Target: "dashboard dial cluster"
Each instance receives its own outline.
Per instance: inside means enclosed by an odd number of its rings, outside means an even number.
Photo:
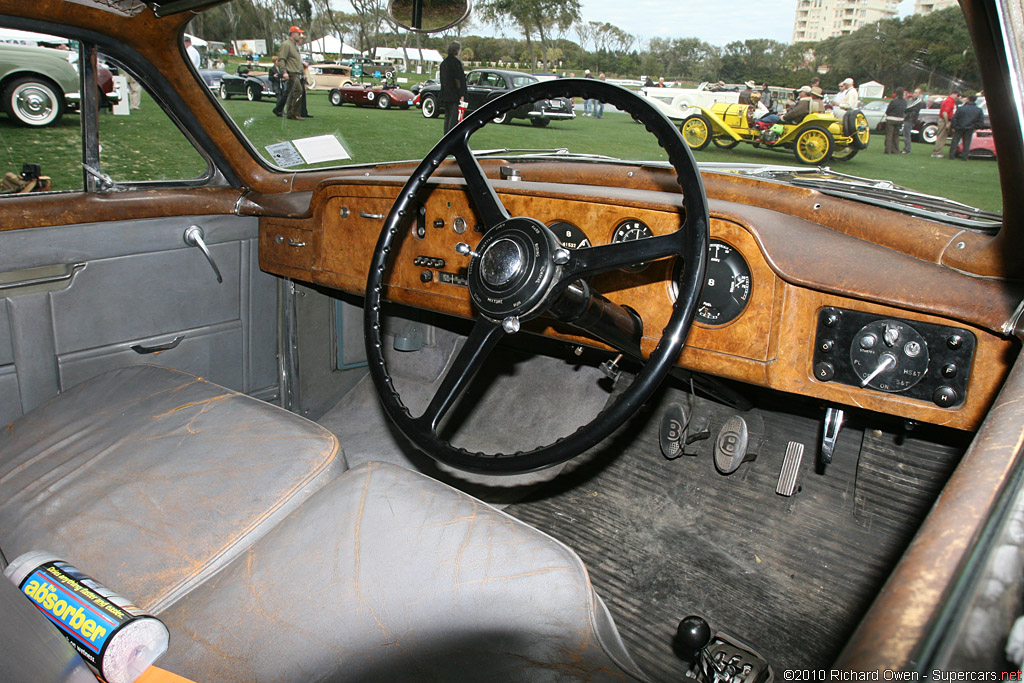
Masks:
[[[753,284],[750,268],[740,252],[722,240],[712,239],[709,244],[708,265],[706,278],[695,318],[697,322],[712,326],[724,325],[736,319],[744,311],[749,300]],[[652,237],[654,233],[648,225],[638,219],[626,219],[617,224],[611,235],[611,243],[621,243]],[[590,247],[591,241],[583,230],[565,221],[559,221],[549,226],[564,247],[570,249]],[[672,293],[673,301],[678,295],[678,281],[682,264],[680,260],[673,271]],[[622,270],[637,272],[645,268],[647,264],[638,264]]]

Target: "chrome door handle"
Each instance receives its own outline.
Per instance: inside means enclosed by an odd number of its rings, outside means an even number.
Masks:
[[[152,346],[145,346],[141,344],[134,344],[129,347],[138,354],[151,354],[169,350],[176,348],[184,339],[186,335],[179,335],[171,341],[166,343]]]
[[[192,225],[184,232],[183,238],[185,243],[190,246],[198,247],[203,253],[214,271],[218,283],[223,283],[223,278],[207,246],[204,241],[204,231],[200,226]]]
[[[360,217],[370,219],[376,219],[378,220],[383,218],[385,216],[381,213],[370,213],[360,210]]]

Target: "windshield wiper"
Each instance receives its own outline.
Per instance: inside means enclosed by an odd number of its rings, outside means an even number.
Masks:
[[[568,148],[562,147],[560,148],[541,149],[519,148],[506,148],[482,150],[473,150],[473,155],[477,157],[510,155],[536,157],[553,157],[579,159],[589,159],[609,161],[620,161],[615,157],[597,154],[591,154],[573,153]]]

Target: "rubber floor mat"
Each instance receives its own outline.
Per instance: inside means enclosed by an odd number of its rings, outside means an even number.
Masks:
[[[624,426],[607,452],[617,451],[611,461],[595,459],[506,511],[562,540],[580,554],[636,662],[657,681],[680,681],[687,667],[671,653],[671,638],[680,619],[693,613],[758,650],[780,674],[786,668],[827,667],[838,654],[899,557],[962,452],[962,447],[913,441],[881,432],[867,432],[866,457],[859,457],[865,430],[847,427],[840,434],[832,463],[823,475],[815,472],[822,413],[791,414],[754,408],[766,425],[756,461],[744,463],[732,476],[719,475],[712,462],[713,441],[724,421],[738,412],[670,388],[655,407]],[[712,438],[697,442],[698,455],[665,460],[658,446],[659,421],[668,402],[691,402],[692,413],[710,418]],[[774,492],[789,440],[802,442],[806,448],[795,495],[788,498]]]

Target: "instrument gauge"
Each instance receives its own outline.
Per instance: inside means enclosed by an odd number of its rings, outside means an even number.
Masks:
[[[572,224],[565,221],[558,221],[548,226],[560,243],[562,247],[572,250],[591,247],[592,245],[588,237],[582,229]]]
[[[641,221],[634,219],[628,219],[618,224],[613,233],[611,243],[623,243],[653,237],[653,233],[649,226]],[[646,267],[647,263],[642,263],[623,268],[623,270],[635,272],[641,270]]]
[[[738,250],[717,238],[709,241],[708,254],[708,266],[695,317],[697,321],[710,326],[724,325],[736,319],[746,308],[752,289],[752,278],[748,264]],[[679,261],[674,272],[672,291],[674,300],[678,295],[678,279],[683,262]]]

